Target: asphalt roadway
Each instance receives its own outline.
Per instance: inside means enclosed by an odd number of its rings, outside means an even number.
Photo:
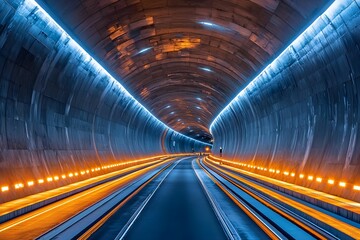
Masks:
[[[191,164],[192,158],[182,160],[167,177],[159,188],[155,193],[125,236],[125,239],[150,239],[148,240],[170,239],[174,240],[179,239],[199,239],[227,239],[225,234],[196,176]]]

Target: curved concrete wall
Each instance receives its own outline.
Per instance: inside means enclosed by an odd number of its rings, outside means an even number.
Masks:
[[[161,123],[137,102],[103,69],[93,60],[60,28],[38,9],[32,1],[8,1],[0,0],[0,150],[0,184],[30,177],[43,176],[47,174],[88,167],[94,164],[102,165],[115,161],[127,160],[171,152],[184,152],[199,151],[205,148],[203,144],[176,133]],[[175,147],[171,147],[175,140]]]
[[[213,155],[219,155],[219,148],[223,146],[223,157],[237,161],[245,162],[292,171],[301,172],[348,181],[360,185],[360,179],[360,103],[360,13],[359,4],[355,1],[345,0],[337,1],[276,59],[245,88],[220,114],[214,121],[210,128],[214,138]]]

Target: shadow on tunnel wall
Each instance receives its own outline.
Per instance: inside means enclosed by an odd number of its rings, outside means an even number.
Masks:
[[[176,133],[155,118],[129,95],[117,82],[92,59],[80,49],[76,43],[30,1],[0,1],[0,150],[0,184],[7,184],[57,173],[65,172],[127,160],[168,153],[199,151],[203,144]]]
[[[229,159],[266,167],[278,168],[284,170],[307,174],[340,180],[359,185],[360,181],[360,120],[359,116],[360,106],[360,10],[357,1],[337,1],[296,40],[272,63],[247,86],[215,120],[211,126],[211,132],[214,137],[214,155],[219,155],[219,149],[223,146],[223,157]],[[321,187],[315,182],[309,181],[306,185],[352,198],[360,198],[352,189],[335,187],[331,190],[326,184]]]

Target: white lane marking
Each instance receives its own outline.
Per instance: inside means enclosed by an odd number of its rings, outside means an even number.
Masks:
[[[155,189],[145,200],[140,207],[130,219],[130,223],[128,223],[124,226],[128,225],[124,231],[123,228],[115,238],[116,240],[120,240],[124,239],[125,236],[131,227],[137,219],[140,214],[152,197],[163,182],[172,171],[183,159],[179,160],[176,163],[164,177]]]
[[[195,164],[196,160],[194,159],[192,162],[192,167],[198,179],[201,184],[204,191],[208,199],[209,200],[214,211],[227,236],[232,240],[237,239],[241,239],[241,237],[239,236],[234,228],[228,219],[226,221],[226,215],[221,209],[219,205],[214,199],[208,190],[199,174],[197,169],[195,169]]]

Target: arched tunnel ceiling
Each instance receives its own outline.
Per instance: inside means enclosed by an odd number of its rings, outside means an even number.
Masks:
[[[280,51],[330,3],[325,0],[123,0],[41,0],[41,4],[52,13],[75,38],[107,67],[136,98],[156,116],[172,128],[191,137],[206,141],[211,139],[208,129],[211,122],[230,100]]]

